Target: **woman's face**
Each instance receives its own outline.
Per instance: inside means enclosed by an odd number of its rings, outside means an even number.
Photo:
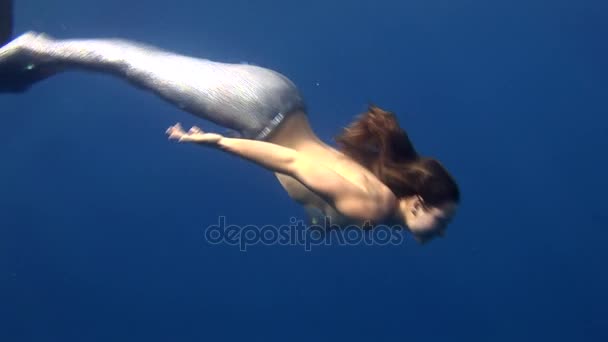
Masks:
[[[433,238],[439,236],[443,236],[446,228],[455,213],[457,206],[454,202],[438,207],[431,207],[425,206],[423,200],[418,196],[413,196],[400,200],[400,211],[404,222],[413,235],[416,240],[421,243],[427,242]]]

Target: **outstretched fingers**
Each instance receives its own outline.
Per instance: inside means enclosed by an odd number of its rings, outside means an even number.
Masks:
[[[196,126],[192,126],[188,132],[188,134],[199,134],[204,132],[200,129],[200,128]]]
[[[175,125],[171,126],[166,130],[166,134],[167,134],[169,139],[172,140],[178,140],[178,141],[186,135],[186,133],[180,123],[176,123]]]
[[[214,133],[205,132],[196,126],[191,127],[188,132],[185,131],[181,125],[182,124],[177,123],[167,129],[166,133],[170,140],[175,140],[179,142],[188,142],[209,145],[215,144],[219,142],[223,137],[222,135]]]

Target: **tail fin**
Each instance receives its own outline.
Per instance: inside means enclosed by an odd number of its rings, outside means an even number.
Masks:
[[[0,46],[5,44],[12,39],[13,32],[13,0],[0,0]]]

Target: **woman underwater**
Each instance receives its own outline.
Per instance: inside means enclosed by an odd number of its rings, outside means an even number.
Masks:
[[[334,149],[320,140],[310,127],[304,102],[296,86],[284,76],[271,70],[251,65],[221,63],[184,56],[139,43],[115,39],[55,40],[43,34],[28,32],[9,42],[11,34],[12,19],[10,1],[1,0],[0,12],[0,92],[24,92],[35,83],[63,71],[78,69],[108,73],[125,79],[135,86],[151,91],[182,109],[197,116],[238,132],[240,137],[227,137],[193,127],[186,131],[177,123],[166,131],[169,139],[184,143],[192,143],[217,148],[255,163],[273,172],[290,197],[312,212],[319,212],[338,225],[403,224],[421,244],[443,234],[460,200],[459,189],[453,178],[437,160],[419,155],[404,130],[400,128],[394,115],[372,105],[336,137],[338,148]]]

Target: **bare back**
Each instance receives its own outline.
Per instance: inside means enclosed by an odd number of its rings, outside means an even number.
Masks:
[[[306,114],[302,112],[298,112],[287,117],[270,138],[269,142],[294,149],[307,155],[316,162],[330,168],[347,180],[369,192],[386,187],[371,172],[364,167],[322,141],[315,135],[309,124]],[[290,176],[275,172],[276,177],[291,198],[305,207],[310,215],[319,211],[325,216],[329,216],[334,224],[350,224],[355,223],[339,213],[328,203],[297,180]]]

